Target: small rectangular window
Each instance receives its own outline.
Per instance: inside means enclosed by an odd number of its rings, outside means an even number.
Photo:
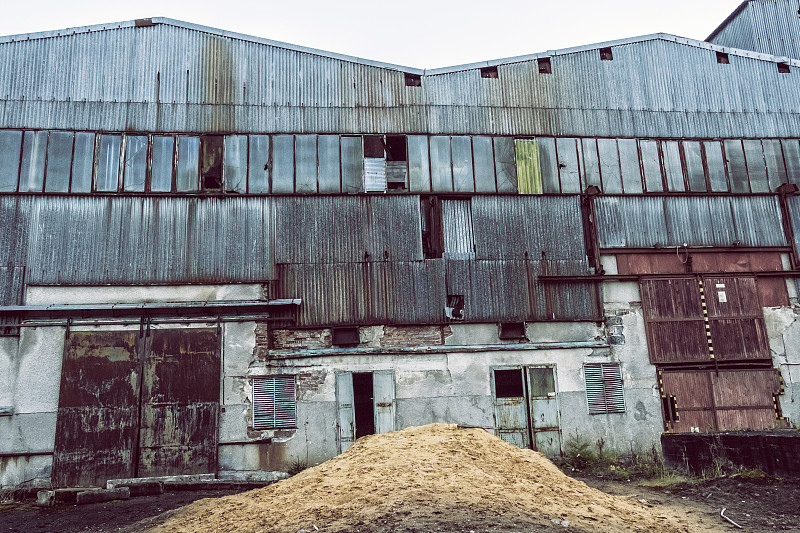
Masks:
[[[586,363],[584,367],[587,399],[589,414],[625,413],[625,406],[621,368],[619,363]]]
[[[364,190],[368,192],[384,192],[387,187],[386,164],[385,144],[382,136],[368,135],[363,137],[364,147]]]
[[[223,163],[223,151],[224,137],[217,135],[207,135],[201,137],[201,154],[200,169],[201,185],[203,190],[218,190],[222,189],[223,179],[222,175]]]
[[[613,53],[611,48],[610,47],[606,47],[604,48],[600,48],[599,52],[600,56],[600,59],[605,61],[609,61],[613,60]]]
[[[247,175],[248,139],[247,135],[231,135],[225,137],[224,170],[224,174],[225,188],[226,192],[246,193]]]
[[[541,74],[551,74],[552,72],[551,60],[548,56],[544,58],[540,58],[537,60],[538,66],[538,72]]]
[[[340,327],[332,328],[332,344],[336,346],[349,346],[358,345],[360,341],[359,327],[353,326],[351,327]]]
[[[390,190],[407,190],[407,185],[408,166],[407,163],[407,147],[406,136],[402,135],[387,135],[385,140],[386,160],[386,170],[387,188]]]
[[[198,137],[191,137],[183,136],[178,138],[177,182],[177,191],[181,192],[198,191],[199,160],[200,140]]]
[[[94,133],[82,132],[78,132],[75,136],[72,166],[71,192],[76,193],[86,193],[91,192],[93,165],[96,135]]]
[[[270,137],[267,135],[254,135],[249,137],[248,174],[248,192],[257,194],[270,193],[270,188],[269,176],[271,164],[270,147]]]
[[[296,416],[296,387],[294,375],[278,375],[274,376],[262,376],[254,377],[252,383],[253,428],[258,430],[277,429],[289,429],[297,427]]]
[[[497,79],[499,77],[498,70],[497,66],[490,66],[488,67],[484,67],[480,69],[481,78]]]
[[[421,76],[418,74],[404,73],[405,79],[405,85],[411,87],[419,87],[422,85],[421,80]]]
[[[51,132],[49,138],[47,154],[47,165],[45,183],[45,192],[68,192],[69,186],[74,134],[70,132]]]
[[[509,370],[494,370],[495,384],[495,394],[496,398],[519,398],[524,396],[523,384],[522,369],[511,369]]]
[[[115,192],[118,190],[120,163],[121,139],[121,135],[100,135],[97,163],[96,161],[95,185],[95,190],[102,192]]]
[[[22,131],[0,131],[0,192],[15,192],[17,188],[19,169],[22,140]]]
[[[790,65],[787,63],[779,63],[777,64],[778,72],[781,73],[790,73]]]
[[[729,57],[727,53],[717,51],[716,53],[716,57],[717,63],[722,64],[729,64]]]
[[[153,192],[170,192],[172,188],[172,184],[174,157],[174,138],[169,136],[154,136],[153,141],[152,152],[151,181],[150,190]]]
[[[503,340],[526,340],[526,330],[524,322],[507,322],[505,323],[501,323],[499,327],[499,338]]]
[[[44,177],[44,170],[48,135],[46,131],[25,131],[23,138],[23,143],[22,156],[19,185],[19,192],[42,192]]]
[[[124,164],[124,179],[123,190],[127,192],[144,192],[145,186],[147,167],[147,162],[148,140],[147,136],[136,136],[128,135],[126,138]]]

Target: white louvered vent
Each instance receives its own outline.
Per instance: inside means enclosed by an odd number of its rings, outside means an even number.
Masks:
[[[625,413],[625,404],[620,363],[592,363],[584,366],[589,414]]]
[[[277,376],[253,377],[253,429],[261,429],[296,428],[296,410],[295,375],[280,375]]]

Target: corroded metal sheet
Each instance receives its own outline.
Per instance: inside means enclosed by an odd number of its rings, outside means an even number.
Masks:
[[[219,338],[216,329],[167,329],[151,331],[152,338],[143,376],[138,476],[142,477],[216,472],[220,389],[220,365]]]
[[[104,486],[106,479],[134,477],[135,472],[139,417],[139,388],[140,382],[138,332],[120,331],[116,332],[72,332],[66,339],[57,421],[52,480],[55,487]]]
[[[764,319],[755,277],[705,277],[704,282],[706,300],[715,355],[720,361],[737,360],[769,360],[771,357]]]

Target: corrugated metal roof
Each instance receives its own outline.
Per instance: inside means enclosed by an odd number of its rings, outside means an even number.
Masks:
[[[606,196],[595,199],[600,246],[606,248],[649,248],[658,245],[664,247],[687,246],[713,246],[724,247],[737,246],[758,247],[787,245],[783,232],[778,198],[773,196],[685,197],[640,197]]]
[[[800,60],[791,74],[778,74],[774,56],[742,51],[727,51],[737,56],[729,65],[716,64],[715,45],[661,34],[613,42],[614,61],[601,61],[597,48],[608,43],[497,61],[499,79],[481,79],[478,64],[425,72],[421,87],[406,87],[402,67],[350,58],[157,18],[162,21],[154,26],[136,27],[130,23],[88,29],[0,39],[0,127],[183,132],[222,131],[318,133],[412,133],[658,137],[800,136],[797,102],[800,97]],[[553,74],[538,74],[537,57],[551,56]]]
[[[800,0],[751,0],[742,3],[706,40],[719,45],[742,49],[751,50],[780,57],[800,58],[800,22],[798,18]]]

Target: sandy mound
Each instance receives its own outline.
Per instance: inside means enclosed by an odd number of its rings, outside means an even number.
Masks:
[[[227,497],[201,500],[170,513],[165,522],[149,530],[153,532],[297,532],[301,530],[330,532],[421,531],[500,531],[489,526],[501,526],[504,532],[509,525],[536,531],[671,532],[685,531],[636,502],[607,495],[565,475],[539,453],[515,447],[480,429],[460,429],[453,425],[433,424],[360,439],[344,454],[269,487]]]

